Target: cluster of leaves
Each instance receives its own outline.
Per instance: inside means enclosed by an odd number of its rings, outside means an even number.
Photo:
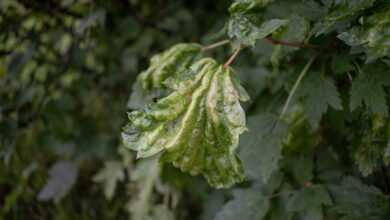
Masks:
[[[226,32],[236,52],[243,48],[247,49],[246,60],[238,58],[236,71],[253,100],[245,106],[249,131],[240,136],[240,155],[243,165],[247,183],[232,190],[232,198],[225,203],[215,199],[221,208],[214,210],[214,219],[220,220],[241,219],[263,219],[267,220],[288,219],[316,220],[329,219],[363,219],[382,220],[390,218],[388,166],[390,153],[388,107],[387,103],[390,71],[389,55],[390,43],[389,4],[385,1],[366,0],[352,1],[295,1],[237,0],[229,8],[230,17],[226,25]],[[205,175],[212,187],[231,187],[230,181],[219,185],[214,181],[221,178],[221,171],[231,178],[235,178],[237,170],[231,173],[219,166],[209,167],[202,165],[220,157],[209,149],[221,149],[220,138],[233,133],[228,128],[219,132],[207,128],[216,126],[211,116],[209,122],[203,123],[203,117],[209,117],[210,109],[231,109],[227,103],[219,102],[223,106],[209,105],[214,102],[208,100],[210,93],[225,94],[231,87],[225,84],[219,89],[214,89],[213,84],[221,84],[221,79],[207,77],[203,71],[214,72],[206,67],[199,68],[201,61],[190,65],[176,60],[176,69],[169,69],[164,66],[172,67],[172,58],[168,63],[161,59],[156,76],[164,69],[171,78],[160,79],[160,83],[172,91],[154,100],[140,111],[134,111],[129,114],[130,122],[123,134],[124,143],[132,149],[137,150],[140,157],[152,156],[162,152],[161,161],[171,161],[182,170]],[[204,94],[206,103],[197,99],[201,93],[193,93],[193,85],[202,91],[210,84],[209,92]],[[204,134],[182,134],[181,129],[195,132],[202,123]],[[153,57],[148,73],[154,70],[156,63]],[[137,83],[143,83],[142,73]],[[241,122],[239,127],[246,127]],[[134,87],[135,95],[138,88]]]
[[[2,0],[0,22],[0,121],[0,219],[99,219],[172,220],[176,219],[231,220],[386,220],[390,218],[390,121],[388,111],[390,79],[390,7],[388,0],[292,0],[178,1],[131,0],[127,1],[75,0],[50,1]],[[231,50],[214,45],[226,45],[226,37],[235,53],[226,65],[222,65],[231,54]],[[120,134],[126,122],[125,113],[126,102],[130,121]]]

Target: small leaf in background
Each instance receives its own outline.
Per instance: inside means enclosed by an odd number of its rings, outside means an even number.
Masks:
[[[276,31],[280,28],[288,24],[288,20],[282,19],[273,19],[262,22],[258,19],[247,15],[240,14],[236,14],[231,17],[228,24],[228,34],[230,38],[238,40],[241,44],[251,46],[255,46],[256,41],[264,38]]]
[[[115,190],[118,183],[124,180],[125,176],[125,173],[123,164],[119,161],[108,161],[104,163],[104,168],[99,171],[93,178],[94,182],[102,183],[104,187],[104,193],[107,199],[110,200],[112,199],[115,193]]]
[[[152,210],[152,215],[149,217],[151,218],[146,218],[146,220],[175,220],[175,217],[173,212],[164,205],[155,205]]]
[[[314,164],[313,154],[309,152],[303,152],[296,155],[289,155],[289,157],[285,159],[285,169],[289,171],[294,180],[295,181],[302,185],[307,184],[305,183],[311,182],[314,176],[313,170]]]
[[[281,150],[282,152],[282,144],[283,140],[287,135],[287,126],[283,122],[278,120],[277,116],[266,113],[248,117],[248,127],[249,131],[243,135],[240,150],[240,156],[243,160],[245,171],[248,177],[261,180],[267,182],[273,173],[279,169],[279,161],[282,157]]]
[[[310,22],[303,17],[296,14],[292,14],[288,19],[289,21],[288,25],[284,26],[281,30],[276,33],[272,35],[272,38],[276,40],[280,40],[285,42],[304,43],[308,35],[310,28]],[[274,45],[273,51],[271,59],[273,66],[278,68],[283,58],[284,58],[291,53],[300,49],[299,47],[292,47],[280,45]]]
[[[326,190],[322,185],[310,185],[304,187],[300,190],[294,192],[289,201],[287,208],[290,211],[297,212],[300,217],[300,219],[305,220],[324,220],[324,214],[323,210],[324,206],[328,206],[332,205],[332,200],[329,194]]]
[[[70,161],[61,160],[56,162],[49,170],[49,178],[46,183],[42,190],[38,193],[38,200],[42,201],[46,201],[53,200],[54,202],[58,202],[71,190],[77,179],[78,173],[78,167],[74,162]]]
[[[389,219],[390,215],[390,204],[388,200],[388,196],[384,194],[377,188],[373,186],[369,186],[364,184],[359,179],[352,177],[348,176],[343,178],[341,182],[337,184],[330,184],[328,187],[332,197],[334,201],[334,206],[330,208],[330,211],[339,215],[343,219],[350,220],[359,219],[370,220],[374,220]]]
[[[313,72],[307,76],[303,81],[299,89],[298,96],[303,97],[303,104],[306,116],[313,128],[317,127],[320,121],[323,114],[328,110],[328,106],[332,107],[336,110],[342,110],[342,106],[340,96],[336,86],[333,81],[333,80],[319,74]]]
[[[334,3],[323,20],[316,24],[315,28],[316,36],[329,32],[339,25],[345,25],[345,22],[354,17],[356,17],[364,10],[372,7],[377,0],[352,0],[350,1],[346,0],[340,1],[334,1]]]
[[[142,220],[147,219],[150,215],[151,209],[153,208],[152,204],[153,192],[156,182],[159,178],[160,172],[161,167],[158,161],[159,157],[154,157],[150,158],[147,158],[138,162],[135,169],[131,174],[132,185],[133,183],[137,189],[137,194],[131,196],[130,200],[126,206],[133,220]]]
[[[355,110],[356,108],[360,106],[364,103],[367,108],[372,112],[370,113],[376,113],[384,115],[388,115],[388,109],[387,109],[384,86],[390,86],[390,81],[389,74],[385,70],[377,69],[369,66],[367,69],[362,70],[363,72],[359,74],[359,76],[354,79],[352,83],[351,90],[350,107],[351,111]]]
[[[265,184],[261,181],[255,182],[250,188],[242,189],[237,189],[233,190],[233,199],[227,202],[221,210],[217,214],[214,220],[255,220],[253,219],[260,220],[265,219],[270,208],[270,196],[279,186],[282,180],[281,176],[278,174],[273,176],[267,184]]]
[[[353,27],[346,31],[339,34],[338,37],[340,39],[350,46],[363,46],[367,49],[366,53],[368,54],[368,60],[373,60],[385,56],[390,56],[390,4],[388,1],[384,6],[379,9],[375,14],[368,17],[361,17],[361,24],[354,25]]]
[[[75,29],[75,33],[79,35],[85,34],[84,33],[85,31],[92,27],[96,25],[104,25],[106,17],[106,11],[101,9],[91,13],[87,16],[80,20],[79,24],[78,25]]]

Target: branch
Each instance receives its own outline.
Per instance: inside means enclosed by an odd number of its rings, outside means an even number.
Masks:
[[[290,42],[281,40],[277,40],[270,37],[266,37],[265,39],[272,44],[277,45],[283,45],[292,47],[307,48],[316,49],[320,47],[317,45],[310,44],[306,44],[298,42]]]
[[[227,61],[224,65],[224,68],[228,68],[233,62],[237,56],[241,49],[241,46],[239,46],[234,52],[232,55]]]
[[[305,76],[316,57],[317,56],[315,56],[311,58],[308,63],[307,63],[302,71],[299,76],[290,92],[286,102],[283,107],[282,111],[279,118],[282,118],[287,111],[289,105],[296,91],[304,76]]]
[[[205,51],[216,48],[217,47],[223,46],[224,45],[230,43],[230,40],[221,40],[223,41],[219,41],[210,45],[205,46],[201,49],[204,51]]]

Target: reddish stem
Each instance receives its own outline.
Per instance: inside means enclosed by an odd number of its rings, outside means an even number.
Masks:
[[[241,49],[241,47],[238,47],[231,56],[226,62],[224,65],[224,68],[228,68],[233,62],[237,56]]]
[[[306,44],[298,42],[289,42],[281,40],[277,40],[270,37],[266,37],[265,39],[272,44],[279,45],[284,45],[293,47],[306,48],[310,48],[315,49],[320,47],[317,45],[310,44]]]

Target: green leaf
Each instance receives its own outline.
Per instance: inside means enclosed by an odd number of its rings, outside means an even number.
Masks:
[[[303,17],[296,14],[292,14],[288,19],[289,21],[288,25],[284,26],[281,30],[272,35],[273,39],[279,40],[287,42],[304,42],[307,36],[310,29],[310,24],[308,20]],[[271,61],[274,67],[279,67],[282,60],[284,58],[289,54],[301,48],[297,47],[292,47],[280,45],[275,45],[273,51],[272,58],[271,56]]]
[[[313,154],[310,152],[303,152],[296,155],[290,155],[284,159],[285,165],[284,164],[285,169],[289,171],[296,182],[303,185],[307,183],[312,181],[314,175],[313,172],[314,163]]]
[[[363,124],[363,128],[357,135],[360,140],[357,145],[353,145],[353,158],[363,176],[367,176],[371,174],[376,170],[377,170],[383,165],[382,161],[386,162],[386,142],[388,141],[387,126],[388,121],[385,116],[379,114],[375,114],[370,117],[368,122],[364,118],[360,118],[361,123]]]
[[[245,45],[254,46],[257,40],[262,39],[266,37],[276,31],[283,26],[287,25],[288,20],[282,19],[273,19],[262,22],[261,23],[260,19],[252,15],[240,14],[233,14],[230,19],[228,25],[228,34],[230,38],[238,40],[241,44]]]
[[[275,116],[271,114],[266,113],[248,117],[248,124],[249,132],[245,133],[242,138],[240,156],[242,158],[245,170],[247,176],[254,179],[260,179],[266,183],[273,173],[279,169],[279,161],[282,157],[281,151],[282,149],[282,141],[287,135],[287,126]]]
[[[174,90],[170,95],[157,101],[157,103],[150,105],[145,111],[134,111],[129,114],[130,123],[124,129],[122,135],[125,146],[137,151],[137,158],[147,157],[162,153],[162,161],[171,163],[185,172],[189,172],[194,175],[203,174],[211,185],[218,188],[227,187],[243,180],[243,172],[241,162],[234,152],[238,145],[240,135],[246,130],[245,121],[245,113],[240,104],[240,100],[246,101],[248,96],[234,78],[233,70],[219,65],[214,60],[206,58],[194,64],[185,74],[166,84]]]
[[[117,184],[118,182],[123,181],[125,177],[124,168],[121,162],[117,161],[108,161],[106,162],[105,163],[104,168],[99,171],[92,179],[96,182],[103,183],[104,185],[104,192],[105,196],[109,201],[113,198]]]
[[[350,46],[364,46],[367,50],[367,54],[376,58],[386,56],[390,56],[390,5],[388,2],[381,10],[370,16],[366,18],[365,17],[361,18],[361,24],[355,25],[350,29],[338,35],[338,38],[342,40]]]
[[[329,210],[332,212],[337,214],[344,220],[383,220],[389,218],[390,209],[390,205],[387,196],[381,193],[380,190],[372,186],[368,186],[364,184],[359,180],[353,177],[344,177],[340,184],[332,184],[328,186],[329,191],[331,194],[334,201],[334,206]]]
[[[311,185],[305,187],[298,191],[294,192],[288,203],[287,208],[289,211],[298,212],[301,220],[320,220],[324,219],[323,206],[328,206],[332,205],[332,201],[330,195],[322,185]]]
[[[314,30],[317,36],[321,34],[327,33],[333,30],[338,26],[345,25],[345,22],[349,22],[350,18],[354,18],[357,16],[363,11],[373,6],[376,0],[342,0],[338,1],[335,1],[331,8],[329,9],[328,13],[322,21],[316,24]]]
[[[269,211],[270,207],[270,196],[279,186],[282,180],[281,175],[277,174],[272,177],[269,183],[265,184],[260,181],[257,182],[249,188],[245,189],[239,189],[233,190],[233,199],[226,203],[224,207],[218,212],[214,220],[238,220],[236,219],[245,220],[260,220],[264,219]]]
[[[166,80],[172,77],[176,77],[177,73],[184,71],[191,66],[194,62],[200,58],[201,46],[197,44],[186,44],[182,43],[174,46],[166,51],[156,55],[151,58],[150,65],[148,69],[139,74],[136,81],[133,86],[133,92],[131,95],[128,105],[129,109],[138,109],[143,108],[154,99],[164,97],[170,92],[165,83]]]
[[[286,183],[282,184],[281,189],[277,192],[274,194],[273,199],[271,206],[270,213],[267,215],[270,216],[266,219],[273,220],[292,220],[295,213],[292,212],[287,209],[292,188],[289,184],[285,182]]]
[[[304,79],[299,89],[297,96],[303,97],[303,104],[306,116],[311,125],[315,128],[317,127],[322,116],[328,109],[328,106],[330,106],[337,110],[342,110],[342,106],[340,96],[336,86],[332,80],[324,76],[315,73],[311,73]]]
[[[390,81],[388,72],[386,72],[384,68],[383,70],[373,67],[375,66],[367,66],[352,83],[351,90],[350,107],[351,111],[355,110],[356,108],[360,106],[364,103],[369,110],[373,113],[379,113],[377,114],[387,115],[388,113],[385,96],[384,86],[390,85]]]

